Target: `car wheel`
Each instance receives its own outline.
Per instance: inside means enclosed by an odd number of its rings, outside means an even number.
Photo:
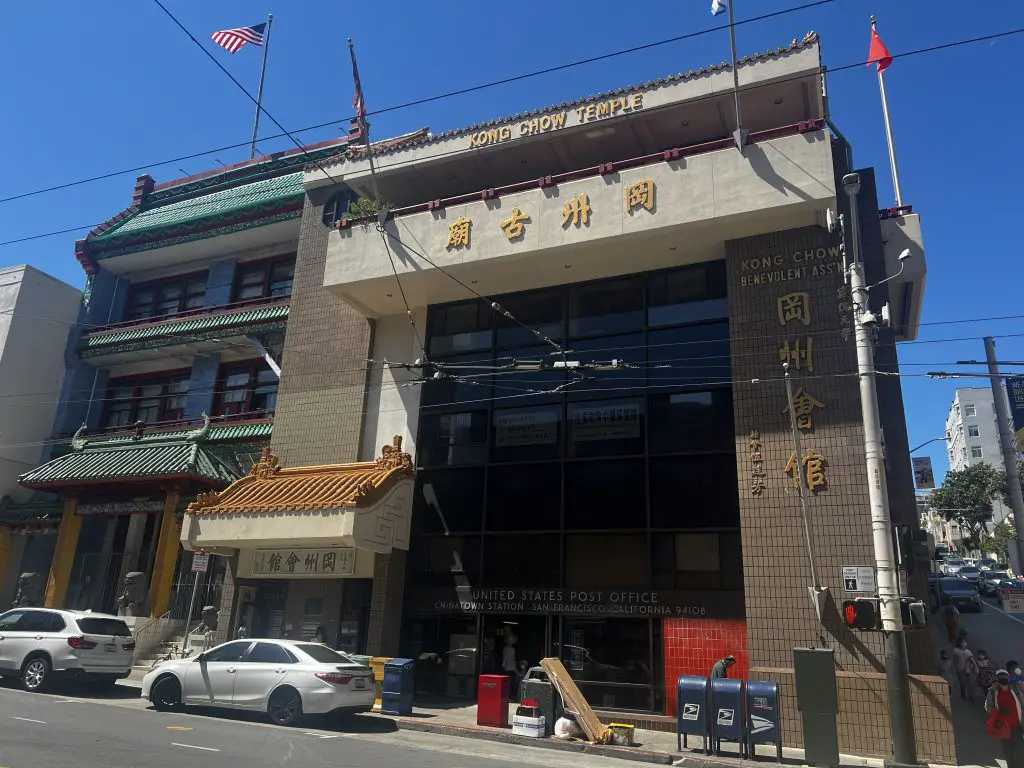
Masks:
[[[21,684],[24,690],[31,692],[39,692],[45,690],[49,682],[51,667],[50,663],[46,657],[40,656],[36,656],[26,661],[22,667],[21,674]]]
[[[268,713],[272,722],[278,725],[287,726],[297,725],[302,716],[302,710],[301,697],[295,689],[289,688],[282,688],[275,692],[271,697],[268,703]]]
[[[179,682],[173,676],[168,676],[160,679],[155,683],[150,695],[150,700],[156,710],[161,711],[171,711],[180,707],[181,703],[181,688]]]

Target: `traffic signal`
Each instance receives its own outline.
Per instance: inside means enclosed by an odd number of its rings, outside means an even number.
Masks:
[[[843,602],[843,619],[846,626],[851,629],[868,630],[880,630],[880,623],[879,602],[877,598],[860,598]]]
[[[925,603],[914,598],[904,597],[901,600],[901,610],[903,626],[911,628],[922,628],[927,626],[927,617],[928,611]]]

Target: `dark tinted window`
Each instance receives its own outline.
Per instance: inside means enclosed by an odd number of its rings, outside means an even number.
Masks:
[[[422,466],[441,465],[452,465],[482,462],[486,460],[487,446],[487,411],[476,411],[446,414],[425,414],[420,422],[419,447],[418,457]]]
[[[512,461],[528,459],[557,458],[560,454],[560,447],[562,428],[562,410],[559,404],[495,410],[492,416],[492,458],[496,461]]]
[[[432,355],[444,354],[488,347],[491,342],[491,331],[494,313],[488,304],[478,299],[469,302],[432,308],[429,323],[429,350]]]
[[[976,590],[974,586],[968,582],[964,580],[956,578],[946,578],[941,580],[940,585],[942,590],[950,594],[975,594]]]
[[[716,390],[652,394],[650,398],[651,453],[669,453],[693,450],[732,450],[734,446],[732,390],[724,388]]]
[[[571,336],[623,332],[641,328],[643,324],[643,294],[642,283],[638,280],[622,280],[577,287],[570,291],[569,332]]]
[[[665,459],[651,459],[650,466],[651,518],[653,528],[730,528],[739,526],[739,497],[735,455],[725,454],[718,456],[695,456]]]
[[[563,336],[563,296],[557,292],[544,293],[539,292],[523,295],[510,296],[501,300],[501,305],[513,315],[519,322],[500,316],[497,323],[497,347],[504,347],[536,343],[539,339],[532,329],[555,341],[559,341]]]
[[[506,370],[498,369],[493,376],[493,395],[500,405],[509,405],[515,403],[519,395],[533,403],[539,399],[543,401],[560,400],[559,394],[549,394],[567,380],[563,369],[555,370],[552,365],[561,357],[549,346],[507,349],[496,353],[495,366],[517,365],[516,369]]]
[[[583,380],[572,384],[567,390],[570,397],[580,392],[597,391],[602,396],[613,397],[629,393],[623,390],[643,390],[646,385],[647,371],[644,338],[642,333],[594,338],[572,342],[573,359],[579,360],[581,364],[594,364],[594,368],[582,371]],[[629,364],[634,367],[620,367],[624,364]]]
[[[245,652],[253,642],[246,640],[242,641],[232,642],[213,649],[204,655],[204,661],[209,662],[236,662],[241,661]]]
[[[568,423],[567,456],[580,457],[642,454],[644,450],[645,403],[641,397],[627,399],[607,400],[572,403],[568,406]]]
[[[63,617],[57,613],[51,613],[49,617],[48,628],[48,632],[59,632],[64,630],[67,626]]]
[[[83,633],[88,634],[107,635],[121,637],[131,637],[131,631],[125,622],[119,619],[107,618],[93,618],[78,618],[76,622]]]
[[[50,623],[51,613],[46,611],[28,611],[22,618],[17,627],[17,631],[32,632],[46,632],[50,631]]]
[[[544,587],[560,583],[560,566],[559,535],[555,533],[534,535],[493,535],[486,537],[484,553],[484,587]]]
[[[479,584],[480,562],[480,537],[468,537],[452,536],[430,537],[419,536],[413,539],[409,556],[409,566],[411,573],[411,583],[424,586],[475,586]]]
[[[559,528],[561,515],[561,466],[557,463],[497,466],[491,468],[488,479],[486,524],[489,531],[541,530]]]
[[[726,317],[728,312],[726,293],[726,278],[724,261],[718,261],[655,275],[648,279],[648,322],[650,326],[672,325]]]
[[[466,531],[475,532],[481,530],[484,500],[484,469],[444,469],[424,470],[418,473],[416,494],[414,501],[414,518],[419,531],[429,533],[445,533],[455,531]]]
[[[301,651],[312,658],[319,663],[334,664],[357,664],[354,660],[347,656],[339,652],[322,645],[307,643],[299,643],[295,646]]]
[[[427,368],[427,375],[432,377],[423,385],[423,404],[432,406],[465,403],[481,404],[491,396],[491,386],[495,378],[494,364],[489,352],[459,356],[433,360],[438,364],[436,369]]]
[[[18,631],[18,626],[19,621],[25,612],[21,611],[11,611],[0,616],[0,631]]]
[[[286,664],[295,663],[296,659],[283,647],[272,643],[257,642],[244,660],[249,663],[279,663]]]
[[[728,323],[722,322],[648,332],[648,342],[649,380],[652,387],[664,385],[675,387],[703,387],[718,384],[727,385],[731,383],[731,359]]]
[[[565,496],[566,516],[565,525],[566,529],[607,529],[642,528],[646,526],[645,472],[643,460],[604,460],[568,463],[565,468],[566,487]]]

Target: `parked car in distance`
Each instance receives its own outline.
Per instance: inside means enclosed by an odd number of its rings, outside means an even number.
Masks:
[[[940,605],[954,605],[958,610],[977,612],[982,611],[983,603],[976,587],[966,580],[955,577],[947,577],[940,580],[938,589]]]
[[[157,710],[166,711],[189,705],[267,712],[273,722],[280,725],[295,725],[307,714],[347,714],[371,711],[376,696],[373,671],[341,653],[317,643],[266,639],[246,639],[227,642],[191,658],[164,661],[142,678],[142,697],[149,700]]]
[[[940,567],[940,571],[945,575],[950,576],[955,576],[958,572],[966,563],[962,558],[956,557],[950,557],[945,559]]]
[[[975,585],[978,585],[981,579],[982,572],[977,566],[969,565],[964,565],[957,573],[957,577],[965,580]]]
[[[990,570],[983,572],[980,584],[980,590],[984,595],[993,596],[998,595],[999,586],[1003,582],[1009,580],[1009,576],[1007,572],[1003,570]]]
[[[0,615],[0,676],[19,680],[25,691],[36,692],[46,690],[55,680],[72,678],[103,687],[112,687],[117,680],[128,676],[132,668],[135,644],[128,626],[121,618],[100,613],[36,608],[14,608]]]

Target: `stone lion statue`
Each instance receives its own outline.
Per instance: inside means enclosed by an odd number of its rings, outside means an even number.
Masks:
[[[118,616],[141,617],[150,615],[150,606],[148,600],[148,592],[145,573],[140,572],[130,572],[125,575],[122,595],[118,599]]]
[[[12,604],[12,608],[25,607],[38,607],[41,603],[41,579],[38,573],[30,572],[20,574],[17,584],[17,589],[15,598]]]

